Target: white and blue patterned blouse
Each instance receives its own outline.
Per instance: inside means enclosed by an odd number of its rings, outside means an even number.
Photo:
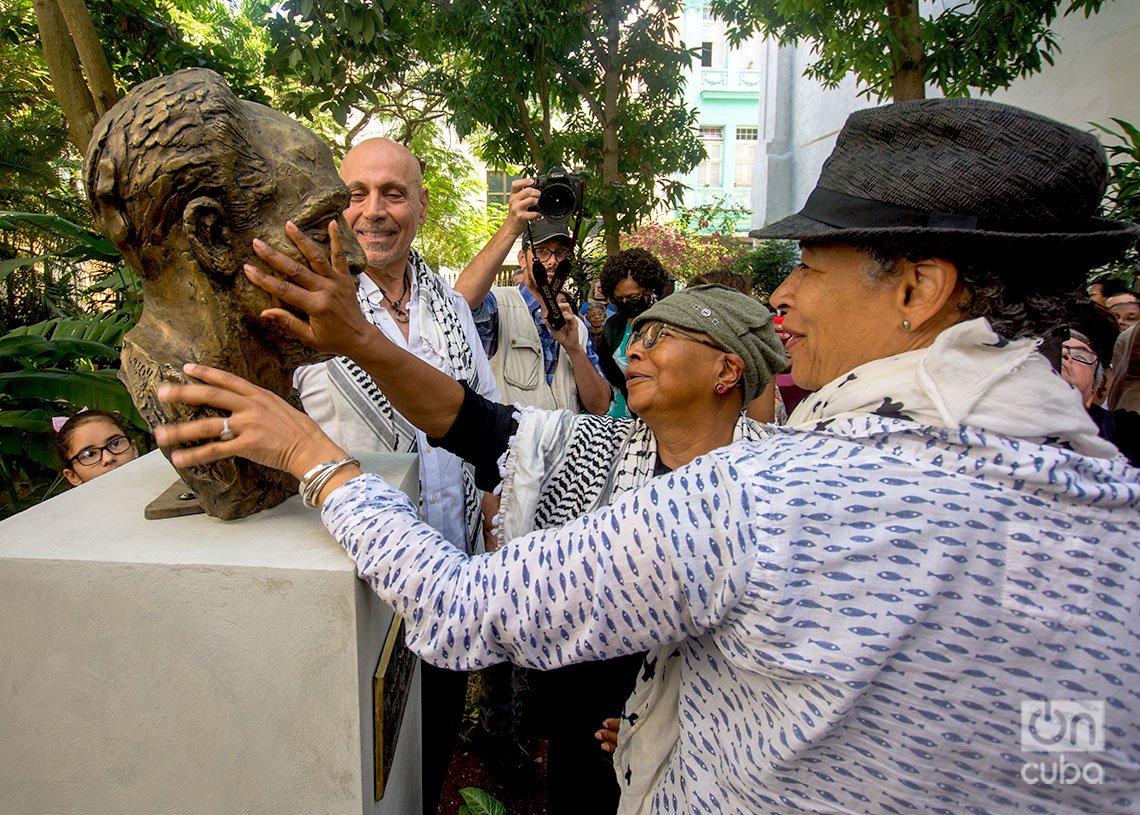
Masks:
[[[1140,813],[1140,475],[1124,463],[969,430],[936,428],[879,416],[840,418],[818,433],[784,429],[762,442],[724,447],[560,530],[533,533],[489,555],[467,558],[416,519],[413,504],[372,475],[357,478],[335,492],[322,510],[325,523],[357,563],[361,576],[406,619],[410,648],[436,664],[467,670],[503,660],[538,668],[631,653],[670,643],[680,643],[679,737],[649,803],[654,812]],[[1084,739],[1098,751],[1037,752],[1043,741],[1025,740],[1021,717],[1045,701],[1102,703],[1101,741]],[[1066,777],[1065,762],[1085,773],[1074,783],[1041,783],[1053,767]]]

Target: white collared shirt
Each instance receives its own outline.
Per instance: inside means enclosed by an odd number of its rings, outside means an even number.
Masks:
[[[456,547],[464,549],[466,542],[461,460],[448,452],[431,446],[422,431],[417,430],[422,513],[425,521]],[[420,306],[415,276],[409,268],[411,287],[407,307],[409,315],[407,339],[382,302],[383,295],[377,284],[366,275],[360,277],[361,290],[370,306],[372,322],[393,342],[439,370],[446,371],[448,366],[442,356],[419,334],[417,312]],[[350,451],[354,445],[351,431],[344,426],[334,407],[326,362],[296,369],[294,382],[306,412],[333,441]],[[499,393],[467,303],[461,295],[449,289],[449,294],[471,348],[481,396],[495,401],[499,401]]]

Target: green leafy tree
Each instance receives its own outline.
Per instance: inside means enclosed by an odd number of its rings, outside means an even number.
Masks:
[[[1118,118],[1111,118],[1117,130],[1094,122],[1096,128],[1112,139],[1106,147],[1110,159],[1108,184],[1102,207],[1103,217],[1140,223],[1140,129],[1129,122]],[[1113,269],[1134,271],[1140,268],[1140,252],[1134,242],[1123,258],[1114,265]]]
[[[586,211],[600,214],[607,253],[618,251],[621,236],[663,203],[677,204],[684,189],[672,176],[691,170],[704,155],[695,133],[695,111],[683,105],[683,83],[693,55],[679,44],[674,21],[681,4],[675,0],[647,3],[630,0],[559,0],[537,6],[524,0],[459,0],[442,6],[435,24],[457,55],[436,77],[446,91],[458,134],[479,138],[482,156],[495,166],[528,166],[539,171],[560,162],[582,170],[587,178]]]
[[[1088,16],[1098,11],[1105,0],[979,0],[939,4],[934,14],[922,15],[919,0],[710,0],[715,13],[730,23],[729,35],[737,43],[757,32],[786,44],[810,42],[816,59],[804,73],[832,88],[850,73],[856,77],[869,97],[899,101],[924,97],[926,84],[938,87],[946,96],[966,96],[973,88],[985,93],[1009,86],[1015,79],[1039,72],[1060,51],[1050,27],[1058,17],[1078,12]]]
[[[743,272],[751,277],[754,294],[766,300],[796,267],[800,255],[798,246],[794,241],[769,240],[760,242],[757,246],[734,259],[731,263],[732,270]]]

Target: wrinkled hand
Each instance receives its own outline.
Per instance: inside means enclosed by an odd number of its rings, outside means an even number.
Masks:
[[[540,192],[534,185],[534,179],[528,178],[516,179],[512,184],[508,213],[504,222],[505,227],[511,234],[518,235],[525,231],[527,222],[535,221],[541,216],[537,209]]]
[[[212,407],[229,412],[228,425],[233,437],[225,441],[218,440],[223,428],[223,417],[209,417],[155,428],[155,439],[164,450],[201,441],[205,444],[173,450],[171,462],[178,468],[195,466],[235,456],[239,456],[269,467],[289,472],[299,478],[318,463],[345,458],[345,453],[324,434],[312,419],[293,408],[276,395],[235,375],[202,365],[186,364],[183,371],[203,384],[163,385],[158,390],[158,397],[162,402]]]
[[[259,240],[253,240],[254,251],[267,264],[283,276],[279,277],[267,273],[250,264],[244,265],[244,272],[251,282],[307,315],[307,321],[283,308],[266,309],[260,316],[318,351],[349,356],[376,339],[381,332],[369,323],[361,311],[339,231],[335,221],[329,223],[331,258],[327,257],[321,247],[291,222],[286,223],[285,231],[308,263],[307,267]]]
[[[608,718],[603,721],[602,726],[595,734],[595,738],[600,742],[600,749],[606,752],[611,753],[615,752],[617,745],[618,734],[620,726],[620,718]]]

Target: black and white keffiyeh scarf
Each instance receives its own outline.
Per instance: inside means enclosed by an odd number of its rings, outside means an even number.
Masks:
[[[500,540],[508,541],[537,529],[559,527],[611,502],[617,495],[639,488],[653,477],[658,459],[656,438],[643,421],[577,414],[567,411],[553,411],[525,408],[519,415],[519,424],[501,464],[502,484],[500,509],[496,522]],[[734,440],[758,441],[766,435],[763,426],[741,415],[734,430]]]
[[[414,313],[418,335],[445,361],[444,373],[458,380],[465,380],[476,393],[481,390],[471,348],[444,281],[432,270],[414,249],[409,254],[410,273],[414,276],[417,306]],[[377,438],[381,449],[396,452],[419,452],[415,427],[396,411],[368,374],[349,358],[341,356],[328,362],[330,384],[340,399],[351,407],[355,417],[365,424]],[[466,549],[470,554],[480,523],[480,504],[478,491],[475,485],[473,468],[465,464],[463,470],[464,515],[466,523]],[[372,310],[362,289],[357,287],[357,297],[363,313],[374,326]]]

